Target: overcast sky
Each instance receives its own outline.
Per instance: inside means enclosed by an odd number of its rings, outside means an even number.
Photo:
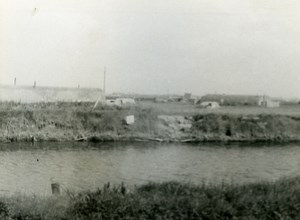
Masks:
[[[148,0],[0,0],[0,84],[12,84],[15,76],[19,85],[32,85],[36,79],[38,85],[49,86],[88,87],[102,87],[104,65],[107,69],[107,92],[163,93],[177,93],[190,92],[200,95],[211,93],[267,94],[272,96],[293,97],[300,97],[300,0]]]

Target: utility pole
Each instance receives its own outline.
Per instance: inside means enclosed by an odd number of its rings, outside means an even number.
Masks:
[[[103,80],[103,92],[105,98],[106,90],[106,67],[104,67],[104,71]]]
[[[105,99],[106,87],[106,67],[104,67],[103,83],[103,96],[104,100],[103,100],[105,103],[106,97]],[[100,96],[95,103],[92,109],[93,110],[96,108],[99,102]]]

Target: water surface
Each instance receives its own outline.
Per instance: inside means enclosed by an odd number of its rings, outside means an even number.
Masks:
[[[296,176],[300,174],[300,146],[296,145],[280,146],[218,145],[206,144],[196,145],[174,144],[140,143],[104,143],[99,144],[77,143],[38,143],[34,145],[30,144],[19,143],[17,144],[2,144],[0,148],[0,194],[11,194],[18,193],[48,195],[52,192],[50,186],[52,182],[59,182],[63,190],[92,190],[108,182],[115,184],[123,182],[129,185],[141,184],[150,181],[169,181],[173,180],[196,183],[209,182],[217,183],[224,182],[244,183],[264,180],[271,181],[284,177]]]

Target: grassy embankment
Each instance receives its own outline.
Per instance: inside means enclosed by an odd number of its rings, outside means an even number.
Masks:
[[[291,109],[287,107],[276,109],[272,109],[256,108],[226,108],[214,110],[206,110],[198,109],[194,106],[186,105],[181,105],[175,106],[166,104],[165,106],[152,104],[151,106],[138,105],[131,107],[116,107],[100,106],[92,111],[93,103],[89,103],[27,104],[1,103],[0,108],[0,141],[72,141],[80,139],[92,141],[119,141],[144,140],[198,142],[207,141],[273,141],[277,142],[300,141],[300,119],[299,108]],[[125,116],[133,114],[136,122],[132,125],[126,125],[124,121]]]
[[[75,194],[69,194],[53,197],[46,198],[18,196],[0,198],[0,213],[1,219],[36,220],[82,220],[105,219],[219,219],[268,219],[272,220],[279,219],[298,219],[300,215],[300,178],[292,178],[294,179],[280,180],[272,183],[268,182],[239,185],[222,184],[218,185],[201,185],[199,186],[174,182],[160,183],[151,183],[131,189],[129,189],[122,185],[118,187],[110,187],[108,184],[101,189],[94,192],[86,192]]]
[[[265,114],[257,115],[225,115],[210,114],[206,115],[195,115],[194,118],[192,131],[195,141],[266,141],[279,142],[300,141],[300,117],[285,115],[269,115]]]
[[[79,103],[37,104],[25,104],[3,103],[0,108],[0,125],[1,123],[0,138],[1,141],[31,141],[35,139],[38,141],[72,141],[81,138],[91,140],[107,140],[130,139],[136,137],[151,136],[155,130],[154,127],[155,117],[149,109],[142,109],[134,107],[130,108],[106,107],[98,107],[92,111],[93,103]],[[136,123],[130,126],[127,125],[123,122],[126,115],[134,114],[136,119]]]

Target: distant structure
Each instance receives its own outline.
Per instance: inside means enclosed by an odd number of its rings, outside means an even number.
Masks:
[[[159,103],[167,103],[169,99],[168,97],[155,97],[154,100],[154,102]]]
[[[257,106],[260,99],[260,96],[248,95],[236,95],[216,94],[207,94],[209,95],[202,96],[198,103],[205,102],[217,102],[221,105],[226,106]]]
[[[135,104],[135,100],[132,98],[118,98],[114,99],[106,99],[106,104],[109,105],[114,106],[112,105],[120,106],[129,105],[133,105]]]
[[[100,100],[104,99],[102,89],[84,88],[76,88],[54,87],[36,87],[36,82],[33,87],[31,86],[6,86],[0,85],[0,101],[5,102],[5,101],[12,102],[28,103],[49,102],[94,102],[99,99]]]
[[[223,106],[251,106],[272,107],[279,107],[281,102],[274,100],[268,96],[264,96],[244,95],[236,95],[216,94],[207,94],[209,95],[202,96],[198,103],[199,104],[203,102],[216,102]]]
[[[192,94],[190,93],[185,93],[183,97],[183,99],[188,100],[190,100],[192,98]]]
[[[202,108],[213,109],[220,108],[220,106],[218,102],[214,102],[206,101],[201,103],[200,104],[201,109]]]
[[[259,98],[258,104],[259,106],[271,108],[275,107],[279,107],[280,106],[280,102],[278,101],[273,100],[269,97],[267,96],[263,96]]]
[[[192,96],[192,93],[185,93],[182,98],[181,102],[191,104],[197,104],[198,98],[197,98],[194,96]]]

